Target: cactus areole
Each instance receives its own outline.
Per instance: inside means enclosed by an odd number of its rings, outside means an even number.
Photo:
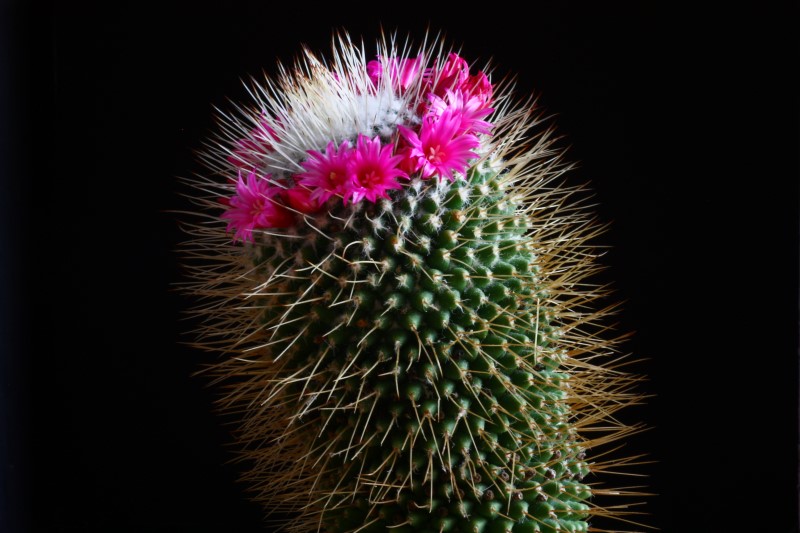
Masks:
[[[186,254],[202,324],[198,345],[222,355],[209,370],[223,392],[219,406],[236,418],[245,481],[268,515],[282,517],[286,531],[507,532],[580,532],[589,530],[595,515],[615,514],[595,501],[615,491],[594,484],[613,461],[593,462],[591,452],[638,429],[616,421],[615,411],[639,399],[632,391],[636,378],[600,361],[612,354],[618,339],[604,337],[608,308],[595,308],[604,291],[586,280],[598,269],[590,241],[600,230],[561,177],[570,168],[532,104],[515,103],[507,86],[436,42],[413,51],[389,38],[370,53],[341,36],[328,61],[307,53],[293,69],[282,68],[279,80],[251,83],[251,103],[220,114],[220,130],[201,153],[207,173],[189,180],[201,218],[189,221]]]

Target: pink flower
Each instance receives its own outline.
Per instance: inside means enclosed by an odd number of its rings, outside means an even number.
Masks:
[[[312,214],[320,211],[324,203],[322,203],[312,198],[312,191],[302,185],[298,185],[294,187],[283,191],[283,195],[286,199],[290,207],[303,214]]]
[[[305,171],[296,175],[299,184],[310,190],[310,198],[322,206],[332,195],[345,195],[348,190],[347,165],[354,151],[349,147],[349,142],[345,139],[337,149],[333,141],[328,143],[325,153],[312,150],[308,151],[310,157],[301,164]]]
[[[248,170],[256,168],[263,160],[266,155],[273,151],[273,141],[277,140],[277,135],[274,129],[262,118],[257,126],[250,130],[247,138],[241,139],[236,142],[236,146],[226,160],[236,168]]]
[[[251,139],[241,139],[236,142],[236,146],[226,160],[237,169],[251,169],[257,166],[261,159],[261,154],[265,153],[265,147]]]
[[[240,169],[236,186],[236,194],[228,200],[228,208],[221,216],[223,220],[228,220],[227,231],[234,231],[234,240],[253,241],[253,229],[276,227],[286,227],[294,224],[294,216],[285,208],[274,199],[283,189],[269,185],[268,179],[259,178],[254,171],[250,171],[245,182]]]
[[[478,138],[472,134],[459,134],[462,119],[459,114],[452,109],[445,109],[438,118],[428,117],[423,120],[419,135],[412,130],[403,126],[399,126],[400,132],[405,138],[408,144],[405,154],[413,168],[420,170],[422,178],[428,178],[434,175],[448,178],[452,181],[454,171],[464,173],[467,169],[469,160],[477,155],[472,150],[480,145]]]
[[[435,66],[426,73],[426,78],[431,84],[431,92],[439,96],[444,96],[446,89],[456,89],[469,79],[469,66],[465,60],[455,53],[450,53],[447,59],[440,70]]]
[[[474,75],[469,75],[469,66],[466,61],[455,53],[451,53],[440,70],[437,65],[425,72],[425,81],[429,84],[430,92],[435,95],[443,98],[448,90],[463,92],[466,96],[475,97],[480,101],[483,107],[489,107],[493,94],[493,87],[485,73],[481,71]]]
[[[493,87],[487,76],[481,71],[474,75],[469,77],[458,89],[472,98],[477,98],[484,106],[488,106],[491,101],[493,94]]]
[[[369,61],[366,67],[368,75],[373,84],[377,85],[383,74],[383,69],[381,59],[379,59]]]
[[[388,72],[390,80],[393,86],[398,87],[403,91],[407,90],[420,71],[421,65],[421,58],[406,58],[398,59],[394,57],[390,58],[382,57],[367,63],[367,72],[373,83],[377,85],[379,81]]]
[[[403,160],[403,156],[398,155],[392,156],[393,145],[382,146],[378,136],[371,140],[366,136],[359,134],[357,145],[348,164],[348,189],[344,199],[345,206],[351,201],[355,203],[360,201],[364,198],[374,203],[378,197],[388,198],[387,190],[402,188],[396,178],[401,177],[408,178],[407,174],[398,168],[398,164]]]
[[[460,117],[460,125],[456,131],[456,135],[463,133],[477,133],[490,134],[493,125],[483,119],[495,110],[485,106],[478,96],[470,96],[459,90],[455,91],[447,89],[445,99],[432,94],[429,97],[431,103],[428,109],[428,116],[432,117],[437,120],[448,110],[455,116]]]

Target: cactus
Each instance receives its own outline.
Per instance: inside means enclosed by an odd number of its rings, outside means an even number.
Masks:
[[[597,502],[607,495],[636,491],[603,489],[586,478],[634,462],[627,459],[597,461],[590,454],[642,428],[619,423],[615,412],[642,399],[633,389],[638,377],[624,372],[606,321],[613,306],[597,306],[607,291],[589,280],[599,268],[591,241],[602,230],[579,198],[583,187],[565,187],[561,176],[571,168],[533,104],[514,103],[508,83],[497,83],[440,44],[423,46],[415,53],[393,39],[382,40],[374,57],[343,36],[336,41],[330,63],[307,52],[294,69],[282,68],[280,81],[251,82],[252,105],[220,113],[220,131],[200,154],[208,172],[189,181],[202,219],[189,220],[186,253],[202,323],[197,344],[223,355],[209,370],[222,392],[219,405],[239,421],[236,436],[246,472],[243,477],[269,516],[278,513],[288,531],[585,532],[595,517],[615,516],[628,523],[626,505],[608,507]]]

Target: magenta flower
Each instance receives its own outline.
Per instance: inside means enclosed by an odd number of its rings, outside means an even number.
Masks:
[[[366,66],[368,75],[373,84],[377,85],[379,81],[383,75],[383,69],[381,57],[377,59],[369,61]]]
[[[469,79],[469,66],[465,60],[455,53],[450,53],[447,59],[440,70],[435,66],[426,72],[426,79],[431,85],[431,92],[439,97],[444,96],[446,89],[457,89]]]
[[[227,201],[228,209],[221,215],[222,219],[228,220],[227,231],[234,231],[234,240],[253,241],[253,229],[290,226],[295,222],[292,213],[274,199],[284,190],[282,188],[271,186],[268,180],[260,177],[253,171],[249,172],[245,182],[240,169],[236,186],[236,194]]]
[[[299,184],[307,188],[310,192],[310,198],[322,206],[332,195],[339,195],[344,196],[348,190],[347,166],[353,152],[346,139],[337,149],[333,141],[328,143],[325,153],[312,150],[308,151],[310,157],[301,164],[305,171],[296,175]]]
[[[474,75],[469,77],[458,89],[472,98],[477,98],[484,106],[488,106],[491,101],[493,94],[493,87],[487,76],[481,71]]]
[[[408,164],[417,170],[421,170],[421,177],[426,178],[436,175],[454,180],[453,172],[464,173],[468,166],[468,161],[477,155],[473,150],[481,144],[475,134],[458,134],[461,127],[461,116],[452,109],[445,109],[438,119],[429,116],[423,121],[419,134],[403,126],[399,126],[400,132],[409,144],[404,155],[410,160]]]
[[[425,72],[425,80],[429,86],[429,92],[439,97],[444,98],[448,90],[462,93],[470,98],[475,97],[485,108],[490,105],[493,94],[493,87],[485,73],[481,71],[474,75],[469,75],[469,66],[466,61],[455,53],[451,53],[440,70],[436,65]]]
[[[464,133],[477,133],[490,134],[493,125],[483,119],[495,110],[485,106],[480,97],[468,95],[459,90],[455,91],[447,89],[444,99],[433,94],[429,95],[430,103],[427,115],[437,120],[447,111],[456,116],[460,117],[460,125],[456,131],[456,135]]]
[[[323,204],[312,198],[312,191],[301,184],[283,191],[283,197],[285,197],[290,207],[299,212],[305,214],[312,214],[320,211]]]
[[[246,170],[255,168],[261,160],[261,155],[265,153],[265,146],[261,145],[252,139],[248,138],[236,141],[236,146],[226,160],[236,168]]]
[[[401,189],[398,177],[408,177],[406,173],[398,168],[399,163],[403,160],[403,156],[398,155],[392,156],[393,145],[382,146],[378,136],[371,140],[366,136],[359,134],[357,145],[353,152],[348,165],[348,189],[344,199],[345,206],[351,201],[355,203],[360,201],[364,198],[374,203],[378,197],[388,198],[387,189]]]
[[[382,57],[367,63],[367,72],[373,83],[377,85],[380,79],[384,76],[385,72],[384,67],[388,72],[389,78],[393,86],[398,87],[403,91],[407,90],[419,72],[421,67],[421,58],[406,58],[398,59],[394,57],[390,58]]]
[[[262,118],[257,126],[250,130],[247,138],[241,139],[236,142],[236,146],[226,160],[236,168],[248,170],[255,169],[263,160],[266,155],[273,151],[273,142],[277,139],[277,135],[274,129]]]

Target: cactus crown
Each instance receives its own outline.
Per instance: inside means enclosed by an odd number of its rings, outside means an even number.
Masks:
[[[614,413],[640,399],[632,389],[638,378],[621,371],[618,358],[603,367],[599,362],[614,352],[618,338],[605,338],[604,318],[612,309],[595,307],[606,291],[587,282],[598,268],[590,240],[601,230],[574,195],[582,189],[559,184],[569,165],[555,146],[552,128],[542,129],[533,105],[513,105],[506,87],[493,85],[486,74],[473,71],[460,56],[427,46],[411,56],[409,47],[384,40],[374,61],[345,37],[339,39],[330,65],[308,53],[293,71],[281,69],[282,81],[252,84],[253,107],[222,115],[221,130],[202,155],[209,174],[192,182],[195,202],[209,218],[188,225],[187,255],[194,280],[189,289],[203,301],[197,310],[204,320],[198,345],[225,354],[210,370],[224,389],[219,405],[240,419],[237,436],[250,469],[243,477],[269,512],[298,512],[285,526],[290,531],[493,531],[526,532],[586,531],[593,515],[627,514],[597,505],[596,497],[617,492],[590,485],[586,477],[627,461],[593,462],[591,452],[641,428],[618,423]]]

